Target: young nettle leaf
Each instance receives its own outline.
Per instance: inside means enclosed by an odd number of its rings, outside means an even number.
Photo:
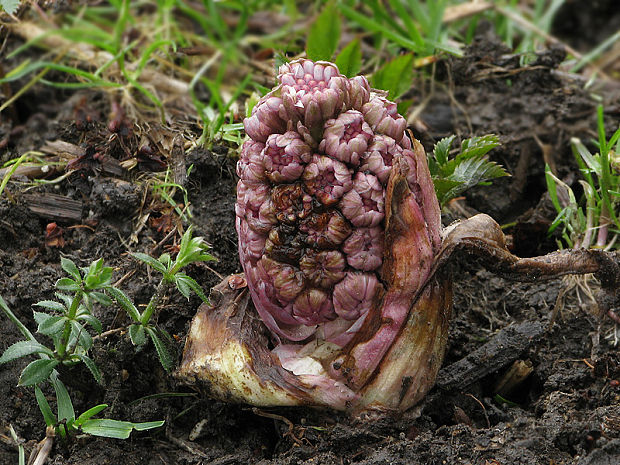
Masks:
[[[65,323],[68,321],[66,317],[62,316],[54,316],[38,312],[34,312],[35,321],[39,323],[37,330],[38,333],[43,334],[48,336],[52,336],[59,335],[63,331]]]
[[[93,360],[89,357],[83,354],[79,354],[78,356],[80,360],[84,363],[89,370],[93,376],[93,377],[98,384],[101,384],[101,374],[98,368]]]
[[[194,291],[203,301],[208,303],[208,299],[201,287],[194,279],[187,275],[182,273],[178,273],[175,276],[175,282],[180,292],[189,300],[190,290]],[[184,288],[182,291],[182,287]]]
[[[359,38],[352,41],[345,47],[341,51],[336,58],[335,63],[338,67],[341,73],[350,78],[354,77],[360,72],[362,64],[361,58],[362,60],[361,48]]]
[[[81,276],[80,272],[78,268],[73,261],[67,258],[63,257],[61,257],[61,265],[62,269],[68,273],[70,275],[77,281],[81,281]]]
[[[176,356],[176,352],[174,342],[168,333],[158,328],[146,327],[146,330],[155,347],[160,361],[162,365],[167,372],[171,372]]]
[[[0,6],[9,14],[14,14],[16,13],[19,6],[20,2],[19,0],[0,0]]]
[[[8,347],[0,358],[0,364],[4,364],[25,356],[38,353],[45,354],[49,356],[53,356],[53,352],[50,349],[36,341],[28,340],[24,341],[19,341]]]
[[[331,60],[336,49],[340,38],[340,29],[341,27],[339,14],[334,2],[329,2],[323,9],[311,27],[307,40],[306,51],[309,58],[313,60]]]
[[[90,313],[84,313],[76,316],[76,320],[81,321],[88,324],[99,334],[102,332],[102,325],[100,321]]]
[[[134,304],[126,295],[126,294],[119,289],[114,287],[111,287],[107,289],[108,292],[121,308],[123,308],[132,319],[137,322],[140,322],[141,315]]]
[[[70,278],[61,278],[56,282],[55,287],[60,290],[65,291],[76,292],[81,289],[79,282],[76,281]]]
[[[76,342],[82,348],[87,351],[92,347],[93,341],[91,336],[81,324],[76,321],[71,321],[71,333],[69,345],[74,346]]]
[[[137,252],[135,253],[131,253],[131,256],[145,263],[153,268],[163,274],[166,272],[166,266],[162,263],[161,258],[158,260],[146,254]]]
[[[129,326],[129,333],[132,344],[136,346],[140,346],[146,343],[147,339],[146,338],[145,327],[140,324],[133,324]]]
[[[442,207],[449,201],[471,187],[484,183],[492,179],[509,175],[501,166],[486,159],[485,155],[495,147],[499,145],[499,138],[495,135],[491,134],[467,139],[462,142],[460,149],[454,158],[449,157],[450,148],[455,136],[451,136],[441,140],[435,145],[433,153],[428,156],[428,163],[438,199]]]
[[[66,313],[67,309],[64,304],[54,301],[45,300],[43,301],[38,302],[34,305],[41,307],[46,308],[53,311],[61,313]]]
[[[59,362],[53,359],[37,359],[27,365],[25,369],[22,372],[18,384],[24,386],[31,386],[47,380],[55,367]]]
[[[89,293],[88,294],[88,298],[94,300],[98,303],[104,306],[108,306],[113,304],[113,300],[107,295],[101,292],[93,291]]]

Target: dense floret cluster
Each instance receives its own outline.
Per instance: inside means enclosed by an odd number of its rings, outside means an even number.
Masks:
[[[301,59],[280,67],[278,78],[279,86],[259,102],[245,121],[246,132],[250,138],[243,146],[237,169],[239,177],[236,210],[240,258],[255,305],[264,322],[279,338],[290,341],[303,341],[312,337],[341,346],[346,345],[363,324],[373,304],[377,305],[385,293],[383,276],[386,189],[394,161],[398,156],[407,168],[407,181],[418,205],[414,214],[419,215],[426,239],[420,241],[416,254],[427,259],[416,273],[419,285],[429,272],[433,256],[440,244],[440,216],[423,152],[412,146],[412,140],[405,134],[406,120],[397,113],[396,104],[387,100],[382,93],[372,90],[364,77],[345,78],[333,64]]]

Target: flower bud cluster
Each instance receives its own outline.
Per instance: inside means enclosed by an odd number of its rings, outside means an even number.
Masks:
[[[407,181],[418,202],[419,210],[430,227],[424,232],[435,249],[439,244],[439,211],[436,203],[422,201],[427,196],[432,196],[432,184],[425,180],[418,182],[418,164],[411,141],[405,133],[406,121],[397,112],[396,105],[371,89],[364,77],[348,79],[333,64],[302,59],[281,66],[278,77],[279,86],[256,105],[251,116],[244,121],[249,140],[244,143],[237,167],[238,183],[236,210],[240,258],[254,303],[263,321],[279,338],[290,341],[303,341],[315,337],[342,347],[350,341],[371,309],[385,293],[382,275],[386,205],[386,190],[394,160],[399,156],[408,168]]]

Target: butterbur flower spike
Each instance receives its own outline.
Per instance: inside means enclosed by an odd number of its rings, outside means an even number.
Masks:
[[[422,145],[406,133],[406,122],[383,92],[371,90],[365,77],[345,78],[334,64],[301,59],[280,67],[279,85],[259,102],[244,123],[249,140],[243,145],[237,168],[236,226],[239,237],[239,255],[248,288],[239,288],[240,276],[229,277],[212,291],[210,305],[201,307],[192,324],[178,376],[187,381],[200,383],[216,398],[262,406],[295,405],[321,406],[354,412],[365,410],[402,411],[418,403],[434,383],[444,355],[452,298],[450,276],[444,265],[452,251],[465,246],[494,257],[493,266],[531,275],[531,265],[517,266],[518,260],[506,250],[501,230],[489,216],[481,215],[441,235],[440,211]],[[560,274],[549,268],[543,275]]]

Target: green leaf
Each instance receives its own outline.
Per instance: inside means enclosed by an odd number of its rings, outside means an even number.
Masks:
[[[96,436],[120,439],[127,439],[129,436],[132,430],[142,431],[159,427],[163,425],[165,421],[159,421],[139,423],[134,423],[125,421],[121,421],[109,419],[87,419],[81,425],[81,430],[85,433]]]
[[[95,317],[91,314],[87,313],[84,313],[77,316],[76,315],[76,320],[81,321],[90,325],[96,332],[100,334],[102,331],[102,325],[100,321]]]
[[[112,304],[113,300],[108,296],[101,292],[93,291],[88,293],[89,297],[92,297],[95,301],[104,306],[108,306]]]
[[[57,289],[65,291],[68,291],[75,292],[80,290],[80,285],[74,280],[70,278],[62,278],[57,281],[55,285]]]
[[[35,341],[36,340],[34,336],[17,317],[10,309],[0,294],[0,308],[5,314],[10,321],[13,322],[20,332],[26,339]]]
[[[114,287],[111,287],[107,289],[108,292],[121,308],[123,308],[132,319],[137,322],[140,322],[140,314],[139,312],[133,303],[121,290]]]
[[[73,421],[75,418],[75,413],[73,405],[70,397],[66,387],[58,378],[50,380],[55,390],[57,400],[57,404],[58,416],[59,421],[65,420],[69,421]]]
[[[71,321],[71,332],[70,341],[73,343],[78,338],[78,343],[84,350],[88,350],[92,347],[93,341],[91,336],[81,324],[76,321]]]
[[[147,327],[146,329],[156,349],[160,361],[162,365],[167,372],[170,372],[174,364],[176,357],[174,343],[169,335],[163,330]]]
[[[456,136],[457,135],[452,135],[452,136],[444,138],[435,144],[433,151],[433,155],[439,164],[440,165],[444,165],[448,162],[450,148],[452,143]]]
[[[340,28],[341,30],[340,18],[334,2],[329,2],[324,8],[310,28],[306,46],[306,50],[308,58],[314,61],[324,60],[330,62],[338,44],[340,37]]]
[[[186,281],[183,279],[183,275],[179,274],[178,274],[176,275],[175,276],[175,283],[177,288],[181,294],[189,300],[190,298],[191,289],[190,288]]]
[[[163,274],[166,274],[166,269],[162,263],[158,260],[151,256],[143,253],[131,253],[130,255],[135,258],[149,265],[156,270]]]
[[[200,285],[192,278],[185,274],[176,274],[176,283],[179,290],[189,301],[189,289],[195,292],[203,301],[209,303],[208,299]],[[187,288],[187,294],[181,290],[181,285]]]
[[[8,347],[0,358],[0,364],[8,363],[9,362],[25,356],[37,353],[44,353],[52,357],[53,353],[50,349],[36,341],[28,340],[23,341],[19,341]]]
[[[360,43],[359,39],[355,39],[349,43],[346,47],[343,48],[336,58],[335,62],[341,73],[350,78],[354,77],[360,72],[362,64],[362,57]]]
[[[419,53],[423,53],[425,47],[424,43],[417,43],[385,27],[385,24],[378,21],[370,15],[370,16],[361,13],[352,8],[349,7],[342,3],[339,6],[341,12],[350,19],[358,23],[366,30],[380,34],[400,46]]]
[[[89,357],[83,354],[79,354],[78,356],[80,360],[84,363],[91,373],[98,384],[101,384],[101,375],[100,371],[94,361]]]
[[[143,325],[139,324],[133,324],[129,326],[129,333],[132,344],[136,346],[140,346],[146,343],[146,335],[145,330]]]
[[[35,386],[35,395],[38,405],[43,416],[47,426],[52,426],[57,423],[57,419],[52,410],[48,402],[40,388],[37,386]]]
[[[78,268],[73,261],[67,258],[63,257],[61,257],[61,265],[62,269],[74,278],[78,283],[81,279],[81,275]]]
[[[27,365],[21,374],[18,384],[24,386],[29,386],[37,384],[48,379],[54,368],[59,363],[57,360],[49,359],[38,359]]]
[[[50,336],[56,335],[62,332],[64,328],[65,324],[68,320],[65,316],[53,316],[45,315],[49,318],[42,319],[38,326],[37,331],[42,334]]]
[[[471,138],[463,140],[460,153],[456,156],[457,163],[461,160],[470,158],[481,157],[500,144],[498,135],[493,134],[489,134],[484,136]]]
[[[54,301],[46,300],[38,302],[34,305],[45,308],[61,313],[66,313],[67,309],[62,303]]]
[[[91,417],[96,415],[108,407],[108,404],[100,404],[98,405],[93,407],[84,412],[76,419],[75,423],[78,427],[79,426],[86,420],[90,419]]]
[[[9,14],[15,14],[19,6],[20,1],[18,0],[0,0],[0,6]]]
[[[413,81],[413,67],[414,59],[413,54],[404,54],[388,62],[373,74],[371,78],[371,85],[376,88],[389,91],[389,99],[394,100],[398,98],[411,88]]]
[[[70,296],[69,295],[57,292],[55,294],[58,299],[63,301],[64,303],[65,308],[70,308],[73,298]]]
[[[555,208],[558,213],[561,213],[563,209],[560,203],[557,192],[557,188],[556,184],[555,179],[548,164],[545,164],[545,176],[547,187],[551,201]]]

